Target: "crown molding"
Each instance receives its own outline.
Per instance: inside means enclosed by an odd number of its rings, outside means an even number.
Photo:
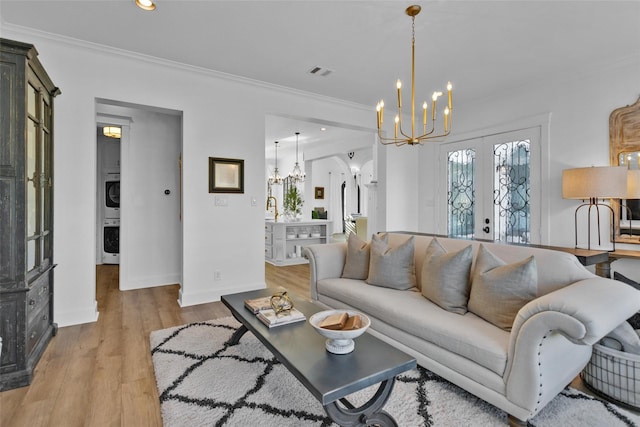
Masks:
[[[41,38],[77,48],[112,56],[119,57],[154,65],[192,73],[214,78],[295,95],[369,112],[371,111],[371,106],[293,88],[205,68],[144,54],[139,53],[62,35],[48,32],[29,27],[21,26],[9,23],[0,18],[0,27],[6,32],[20,36]],[[5,37],[5,33],[0,36]]]

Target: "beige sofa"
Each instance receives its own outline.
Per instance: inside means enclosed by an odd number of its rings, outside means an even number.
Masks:
[[[370,333],[415,357],[419,364],[508,413],[510,424],[519,424],[535,415],[576,377],[589,360],[593,344],[640,309],[640,292],[625,284],[596,276],[583,267],[573,255],[545,249],[483,242],[484,247],[507,263],[515,263],[533,255],[537,268],[536,297],[519,310],[510,331],[497,327],[471,312],[462,315],[443,309],[422,295],[420,288],[424,279],[421,275],[427,248],[432,240],[432,236],[416,235],[414,239],[414,261],[417,287],[406,291],[371,285],[364,280],[342,278],[347,250],[347,242],[305,247],[305,255],[310,261],[310,298],[325,307],[361,310],[371,318]],[[471,244],[473,249],[473,277],[480,242],[443,238],[438,237],[438,242],[449,252],[459,251]],[[390,233],[387,238],[390,247],[399,246],[409,238],[408,234]]]

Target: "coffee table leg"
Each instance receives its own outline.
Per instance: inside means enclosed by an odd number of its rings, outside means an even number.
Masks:
[[[248,328],[243,324],[241,324],[241,325],[232,335],[228,342],[229,345],[237,345],[239,342],[242,336],[247,332],[248,332]]]
[[[398,425],[391,415],[382,409],[389,398],[395,382],[395,377],[382,382],[374,396],[367,402],[359,408],[355,408],[345,399],[339,399],[345,407],[339,406],[336,401],[324,406],[325,410],[331,419],[341,426],[349,427],[378,425],[382,427],[398,427]]]

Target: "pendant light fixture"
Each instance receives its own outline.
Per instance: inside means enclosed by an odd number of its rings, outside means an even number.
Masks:
[[[289,175],[290,180],[294,183],[301,183],[305,181],[306,175],[301,169],[299,165],[298,158],[298,139],[300,132],[295,132],[296,138],[296,160],[295,165],[292,171]]]
[[[277,150],[278,148],[278,141],[274,141],[275,147],[275,162],[274,175],[269,177],[268,181],[269,185],[278,185],[282,184],[283,180],[283,178],[279,175],[278,164]]]
[[[104,127],[103,128],[103,135],[107,137],[112,138],[120,139],[121,137],[121,128],[116,126],[106,126]]]
[[[431,121],[430,129],[428,130],[428,124],[427,111],[428,105],[425,100],[423,104],[423,129],[421,134],[415,136],[415,40],[415,16],[419,14],[421,10],[421,6],[417,5],[411,5],[404,12],[411,17],[412,23],[411,64],[411,128],[408,134],[402,128],[402,100],[401,91],[402,85],[400,80],[396,81],[397,95],[398,113],[395,118],[395,130],[393,138],[383,136],[382,126],[384,115],[384,101],[382,100],[376,105],[377,117],[377,124],[379,139],[383,145],[394,144],[397,146],[422,144],[427,140],[435,138],[445,137],[451,132],[452,122],[452,86],[450,82],[447,85],[447,94],[448,102],[443,112],[443,130],[439,133],[435,133],[436,110],[438,98],[443,95],[443,92],[437,91],[432,94]]]

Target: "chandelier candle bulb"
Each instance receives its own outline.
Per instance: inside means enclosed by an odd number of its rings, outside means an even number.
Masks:
[[[398,101],[398,108],[401,109],[401,103],[402,105],[401,98],[401,87],[402,85],[400,80],[397,80],[396,87],[397,85]]]
[[[426,100],[423,104],[423,123],[426,128],[427,120],[427,110],[428,106]]]
[[[437,92],[434,92],[432,96],[432,121],[435,121],[436,117],[436,105],[437,99],[438,97]]]
[[[398,115],[396,115],[395,120],[395,138],[397,138],[398,134],[398,126],[399,120],[400,120]]]
[[[449,109],[447,106],[444,111],[444,131],[447,132],[448,130],[449,122],[448,124],[449,113]]]
[[[448,109],[451,110],[452,108],[452,86],[451,82],[448,82],[447,86],[448,98]]]

